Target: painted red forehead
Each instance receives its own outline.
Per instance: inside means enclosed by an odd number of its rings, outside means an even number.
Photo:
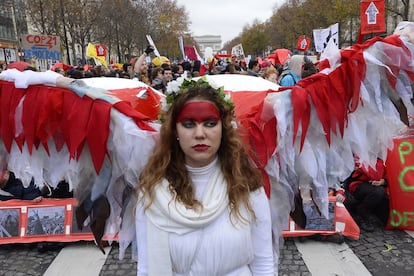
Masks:
[[[182,109],[177,118],[177,122],[182,122],[186,120],[193,120],[198,122],[202,122],[206,120],[213,120],[220,121],[220,113],[218,107],[213,103],[209,101],[205,100],[198,100],[196,101],[190,101],[185,104]]]

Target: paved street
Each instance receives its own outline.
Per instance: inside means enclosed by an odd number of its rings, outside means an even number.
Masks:
[[[376,229],[373,233],[361,232],[360,239],[356,241],[347,239],[342,245],[328,242],[320,242],[307,239],[289,238],[285,240],[281,255],[279,270],[279,276],[291,276],[312,275],[316,276],[333,275],[355,276],[372,275],[378,276],[395,275],[413,275],[414,267],[414,233],[397,230],[391,231]],[[62,275],[90,276],[94,275],[107,276],[117,275],[128,276],[136,275],[136,265],[130,258],[130,250],[128,250],[125,260],[118,261],[118,249],[117,244],[107,249],[107,254],[103,255],[95,246],[93,242],[77,242],[79,243],[61,244],[57,243],[43,252],[42,248],[38,248],[38,244],[24,244],[0,245],[0,275],[5,276],[48,275]]]

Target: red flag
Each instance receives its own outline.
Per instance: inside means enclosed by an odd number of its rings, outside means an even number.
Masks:
[[[198,60],[197,55],[193,46],[184,46],[184,50],[185,54],[189,60]]]
[[[381,33],[386,31],[385,20],[385,7],[384,0],[362,0],[360,4],[361,31],[361,34]]]
[[[300,51],[307,51],[310,46],[310,38],[309,38],[305,36],[302,36],[298,38],[298,42],[297,43],[296,49]]]
[[[106,46],[104,44],[100,44],[95,46],[96,48],[97,56],[106,56],[107,52],[106,51]]]

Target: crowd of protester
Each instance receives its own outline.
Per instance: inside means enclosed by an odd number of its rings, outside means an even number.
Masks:
[[[148,46],[140,56],[130,59],[130,61],[123,64],[112,64],[106,67],[99,65],[90,65],[94,63],[91,59],[88,65],[76,66],[52,67],[54,71],[70,78],[78,79],[96,77],[112,77],[138,80],[164,93],[168,82],[174,80],[185,73],[187,77],[197,77],[205,75],[230,74],[239,74],[260,77],[283,86],[289,86],[293,85],[302,78],[301,72],[306,76],[317,72],[317,68],[314,63],[302,55],[293,55],[285,64],[275,63],[271,60],[259,57],[253,58],[247,61],[244,57],[238,57],[234,55],[216,55],[211,59],[204,62],[197,60],[184,60],[176,62],[172,62],[167,58],[154,57],[152,46]],[[311,73],[307,74],[306,64],[312,68]],[[37,70],[32,66],[27,66],[24,70]],[[296,76],[294,81],[286,81],[292,76]]]

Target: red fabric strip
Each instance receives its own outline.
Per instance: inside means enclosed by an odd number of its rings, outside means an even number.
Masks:
[[[107,149],[106,147],[109,134],[110,115],[111,105],[107,102],[98,99],[93,101],[92,107],[87,128],[86,138],[94,165],[95,171],[99,174],[101,168],[103,163],[104,158],[107,153]]]

